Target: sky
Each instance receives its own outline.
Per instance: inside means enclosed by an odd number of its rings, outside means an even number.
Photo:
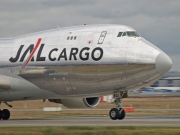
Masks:
[[[170,56],[173,62],[173,66],[171,71],[180,71],[180,0],[158,0],[154,1],[150,0],[25,0],[0,0],[0,37],[3,38],[17,36],[34,32],[56,28],[57,26],[62,27],[74,26],[79,25],[88,24],[122,24],[130,26],[137,30],[143,37],[158,47]]]

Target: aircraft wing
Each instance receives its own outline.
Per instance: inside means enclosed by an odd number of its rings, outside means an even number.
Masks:
[[[23,100],[32,99],[37,99],[37,97],[42,95],[42,94],[46,96],[47,94],[47,96],[51,95],[54,96],[55,94],[53,93],[40,88],[34,84],[23,78],[17,74],[13,71],[9,69],[5,69],[1,68],[0,71],[0,91],[1,99],[3,99],[3,101],[13,101],[21,99]],[[15,95],[17,96],[14,96]]]

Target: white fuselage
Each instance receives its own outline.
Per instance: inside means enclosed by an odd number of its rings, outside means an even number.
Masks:
[[[0,84],[0,100],[3,101],[13,100],[36,99],[57,98],[80,97],[89,97],[105,95],[120,91],[125,91],[140,88],[162,77],[171,68],[172,63],[169,57],[162,51],[140,36],[130,36],[126,35],[122,36],[118,36],[118,32],[130,32],[135,30],[127,26],[119,25],[94,25],[90,26],[82,26],[58,29],[40,32],[9,39],[0,39],[0,66],[2,67],[0,70],[1,77]]]

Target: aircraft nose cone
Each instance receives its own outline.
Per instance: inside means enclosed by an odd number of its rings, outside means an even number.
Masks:
[[[169,57],[169,56],[164,53],[161,53],[157,56],[156,61],[156,65],[155,63],[156,67],[156,68],[159,74],[165,74],[166,73],[171,69],[172,65],[172,61]]]

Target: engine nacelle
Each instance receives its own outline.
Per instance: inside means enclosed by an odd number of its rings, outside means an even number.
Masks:
[[[62,104],[66,107],[71,108],[81,108],[94,107],[98,105],[100,101],[100,97],[93,97],[89,98],[80,98],[64,99],[47,99],[51,102]]]

